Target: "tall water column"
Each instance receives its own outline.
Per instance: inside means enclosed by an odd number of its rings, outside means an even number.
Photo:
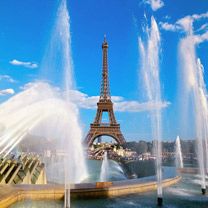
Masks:
[[[161,98],[160,75],[159,61],[160,47],[160,35],[159,31],[158,26],[154,18],[155,17],[151,17],[151,27],[146,26],[145,30],[145,36],[144,40],[139,39],[139,47],[141,63],[141,71],[142,77],[144,84],[144,92],[146,96],[147,101],[156,104],[161,103]],[[151,119],[152,135],[154,142],[154,148],[156,159],[157,184],[158,205],[162,206],[162,172],[161,167],[162,169],[161,141],[162,137],[161,130],[161,108],[157,108],[151,111]]]
[[[101,167],[100,177],[100,181],[103,182],[104,182],[108,181],[109,177],[108,178],[109,174],[109,164],[107,151],[105,151],[103,155],[103,159]]]
[[[75,83],[73,75],[73,68],[71,46],[70,21],[69,13],[67,7],[67,0],[61,0],[59,6],[56,17],[56,19],[52,33],[50,39],[49,45],[46,52],[43,62],[43,70],[47,70],[47,76],[50,74],[58,74],[61,78],[60,82],[64,91],[63,99],[68,103],[72,103],[70,96],[70,91],[75,89]],[[65,151],[65,195],[65,207],[70,207],[70,182],[74,176],[72,176],[72,169],[76,167],[70,167],[71,159],[72,161],[71,154],[71,150],[73,147],[76,152],[77,150],[83,159],[84,158],[83,151],[78,147],[82,146],[80,138],[75,142],[73,146],[70,140],[66,138],[62,146]],[[83,170],[83,163],[80,167],[80,158],[76,157],[75,160],[76,164],[86,176],[86,166]],[[75,111],[76,117],[72,118],[75,120],[73,122],[79,123],[79,112],[77,107],[75,103],[72,104],[76,107]],[[81,139],[82,137],[81,127],[79,134],[75,133],[74,137],[75,139],[78,135]]]
[[[175,144],[175,159],[176,167],[179,168],[183,168],[183,160],[181,146],[181,142],[179,136],[177,136]]]
[[[197,44],[195,35],[193,33],[193,28],[191,24],[185,38],[182,39],[179,44],[179,51],[180,69],[179,73],[181,94],[180,93],[181,105],[182,112],[185,122],[190,120],[189,116],[193,114],[194,124],[195,127],[194,130],[196,141],[196,146],[198,161],[199,168],[201,177],[201,186],[202,192],[204,195],[206,191],[205,172],[205,166],[207,154],[207,144],[208,120],[207,118],[208,114],[207,95],[206,88],[204,80],[203,71],[203,67],[200,62],[201,61],[197,58],[196,49],[196,44]],[[183,109],[187,109],[188,114],[184,114]]]

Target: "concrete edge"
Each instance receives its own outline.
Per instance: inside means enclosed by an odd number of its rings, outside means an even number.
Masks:
[[[4,194],[0,195],[0,208],[6,208],[17,202],[28,199],[31,200],[62,200],[64,197],[64,186],[60,185],[35,185],[13,186],[9,186],[3,185],[5,186],[1,186],[0,191],[9,187],[11,190]],[[108,197],[112,197],[131,194],[140,193],[156,190],[157,188],[157,184],[154,180],[153,182],[129,184],[121,185],[122,186],[116,185],[112,185],[108,187],[100,188],[90,188],[84,187],[86,188],[72,189],[71,192],[71,198],[95,198]],[[177,183],[181,180],[181,176],[177,176],[173,178],[162,180],[162,186],[167,187],[173,185]]]

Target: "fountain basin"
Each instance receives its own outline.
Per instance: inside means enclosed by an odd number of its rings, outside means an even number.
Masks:
[[[71,184],[71,198],[94,198],[109,197],[125,195],[137,193],[141,193],[151,191],[157,189],[157,182],[153,181],[142,182],[138,179],[133,179],[129,180],[110,182],[85,183],[77,184]],[[62,200],[64,197],[64,185],[46,184],[48,185],[0,185],[0,207],[5,208],[11,206],[11,205],[20,201],[29,199],[30,200]],[[175,177],[166,179],[162,181],[162,186],[165,187],[170,186],[179,182],[181,178],[179,175]]]

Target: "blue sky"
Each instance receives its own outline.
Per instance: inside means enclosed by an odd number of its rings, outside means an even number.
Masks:
[[[208,1],[184,0],[176,0],[172,1],[164,0],[149,0],[145,1],[133,0],[99,0],[87,0],[83,1],[69,0],[67,2],[70,17],[72,57],[73,61],[77,90],[90,96],[97,96],[100,90],[102,55],[101,45],[105,33],[109,44],[109,62],[110,84],[111,94],[115,96],[120,96],[127,101],[136,101],[143,102],[142,97],[143,91],[141,87],[140,67],[140,56],[138,48],[138,37],[142,37],[142,27],[145,22],[144,14],[146,14],[148,23],[153,14],[158,24],[161,35],[161,41],[160,72],[163,100],[170,102],[169,106],[163,110],[163,139],[175,139],[177,135],[181,132],[178,124],[180,119],[178,104],[178,44],[180,39],[184,37],[184,33],[177,28],[177,21],[184,17],[196,14],[200,15],[208,13]],[[1,0],[0,6],[0,102],[3,102],[20,91],[22,86],[29,82],[40,79],[40,67],[51,33],[56,16],[59,0],[46,0],[42,1],[32,0],[23,0],[19,1],[7,0]],[[127,140],[142,139],[151,139],[150,122],[149,114],[146,112],[128,112],[124,109],[123,112],[116,112],[116,117]],[[208,70],[208,44],[206,37],[197,47],[197,54],[200,58],[205,70],[205,80],[208,81],[207,68]],[[95,109],[81,109],[80,111],[80,115],[85,133],[88,130],[90,122],[94,121]],[[204,28],[197,34],[208,32],[207,17],[201,18],[200,21],[194,21],[194,28],[200,29],[204,24]],[[191,131],[181,136],[184,138],[192,138]],[[55,83],[57,86],[61,83]]]

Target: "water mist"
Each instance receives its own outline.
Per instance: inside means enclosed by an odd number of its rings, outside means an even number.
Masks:
[[[192,24],[187,35],[187,36],[180,41],[179,46],[180,72],[179,70],[181,80],[180,78],[181,91],[182,95],[180,96],[182,101],[181,108],[185,109],[185,108],[189,110],[194,115],[195,127],[195,133],[197,148],[197,152],[198,162],[201,178],[201,187],[203,195],[206,191],[205,174],[205,170],[206,164],[205,166],[207,155],[207,140],[208,124],[207,117],[208,113],[207,96],[203,73],[203,67],[198,58],[197,60],[196,49],[196,44],[195,37],[193,34]],[[190,119],[188,114],[184,116],[187,121]]]
[[[78,109],[74,104],[65,101],[61,92],[48,84],[43,82],[37,82],[35,83],[31,83],[25,87],[23,91],[14,96],[4,103],[0,105],[0,120],[1,132],[0,142],[1,152],[7,155],[23,140],[33,135],[56,144],[56,149],[61,148],[65,140],[70,140],[71,145],[69,150],[71,159],[70,169],[74,170],[70,181],[77,182],[81,182],[86,176],[86,172],[83,154],[82,153],[81,138],[82,134],[77,117]],[[38,151],[40,147],[38,146],[33,148]],[[76,161],[79,161],[79,167],[77,167]]]
[[[146,99],[150,102],[155,103],[161,103],[161,95],[159,71],[159,63],[160,41],[160,35],[159,31],[158,26],[153,16],[151,19],[151,27],[145,27],[145,33],[147,37],[143,42],[140,38],[139,41],[139,47],[141,59],[141,70],[142,76],[144,83],[144,91],[147,95]],[[158,205],[162,205],[162,172],[161,168],[162,164],[161,151],[161,111],[158,107],[157,109],[151,111],[152,136],[154,140],[154,149],[156,157],[157,184]]]
[[[65,169],[65,176],[61,176],[65,179],[65,207],[70,207],[70,182],[75,183],[79,183],[87,177],[87,171],[84,159],[84,155],[81,142],[82,134],[79,122],[79,111],[75,103],[72,102],[69,95],[70,90],[73,90],[74,85],[71,50],[70,23],[66,0],[62,0],[59,5],[55,22],[51,35],[50,40],[41,65],[41,78],[59,86],[59,88],[52,86],[46,82],[37,82],[31,83],[24,87],[23,91],[14,96],[4,103],[0,105],[0,141],[1,153],[8,154],[24,139],[33,135],[54,142],[56,146],[56,150],[62,150],[66,158],[61,160],[62,167],[57,168],[53,167],[53,163],[48,175],[58,171]]]
[[[71,46],[70,23],[70,18],[67,7],[67,0],[61,0],[59,7],[57,12],[56,19],[53,30],[51,35],[49,44],[44,57],[42,65],[42,69],[44,70],[43,74],[45,74],[47,78],[51,76],[55,73],[55,75],[60,74],[61,79],[60,82],[64,91],[64,99],[67,103],[71,104],[70,91],[74,89],[73,67],[71,51]],[[70,140],[66,139],[62,145],[65,152],[65,196],[65,207],[70,207],[70,181],[72,176],[70,165],[72,159],[71,156],[71,151],[72,145]],[[78,148],[74,145],[74,150],[79,152],[80,156],[75,159],[76,167],[77,165],[86,177],[86,167],[80,167],[80,157],[84,159],[83,151]],[[82,134],[81,129],[79,126],[80,131],[78,135],[80,137],[77,141],[77,146],[82,146],[81,142]],[[79,127],[78,121],[79,115],[78,109],[75,110],[76,116],[74,122],[78,122],[77,123]],[[51,80],[58,81],[57,76]],[[74,135],[76,138],[76,132]]]

